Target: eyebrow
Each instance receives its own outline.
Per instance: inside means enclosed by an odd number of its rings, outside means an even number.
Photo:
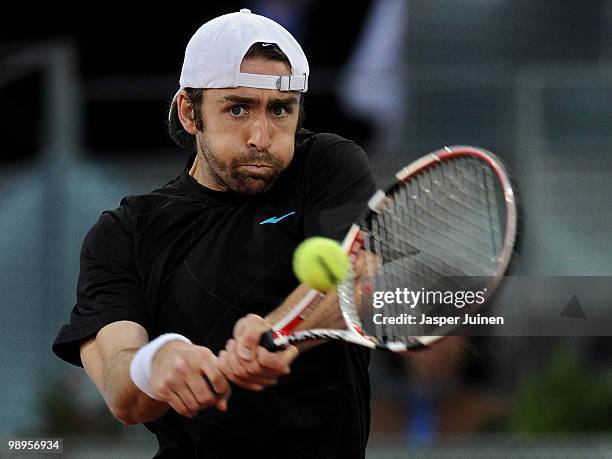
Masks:
[[[216,101],[223,102],[227,102],[239,104],[250,105],[255,105],[259,103],[261,99],[254,97],[243,96],[235,95],[228,95],[220,97]],[[290,97],[282,98],[278,97],[270,100],[269,105],[280,103],[298,104],[298,96],[292,95]]]

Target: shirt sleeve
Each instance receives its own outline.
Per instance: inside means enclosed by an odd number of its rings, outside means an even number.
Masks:
[[[92,336],[105,326],[113,322],[125,320],[138,323],[149,330],[141,284],[134,260],[133,239],[127,206],[123,206],[116,210],[104,212],[85,237],[80,256],[80,272],[77,287],[77,303],[71,311],[69,323],[62,327],[51,348],[59,358],[78,366],[82,366],[80,355],[80,344],[83,340]]]
[[[327,237],[341,241],[352,224],[362,216],[368,200],[376,190],[375,182],[372,176],[368,159],[363,149],[353,142],[331,134],[321,134],[322,138],[318,138],[306,160],[305,177],[306,200],[305,209],[305,237],[318,236]]]

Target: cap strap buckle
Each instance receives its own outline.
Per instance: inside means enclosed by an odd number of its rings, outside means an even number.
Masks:
[[[292,75],[284,76],[279,76],[276,85],[279,91],[306,91],[306,73],[302,76],[296,76]]]
[[[276,89],[283,92],[292,91],[299,91],[304,92],[307,88],[307,78],[305,73],[303,76],[287,75],[276,76],[274,75],[263,75],[255,74],[239,73],[237,85],[240,86],[250,87],[264,89]]]

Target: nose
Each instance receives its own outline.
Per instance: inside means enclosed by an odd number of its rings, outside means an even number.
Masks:
[[[271,142],[270,128],[267,116],[263,115],[259,115],[254,118],[249,128],[249,132],[247,144],[250,148],[260,149],[262,150],[270,148]]]

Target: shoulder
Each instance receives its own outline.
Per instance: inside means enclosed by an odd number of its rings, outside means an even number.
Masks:
[[[170,200],[179,199],[187,194],[180,189],[179,183],[181,176],[177,176],[165,185],[149,193],[137,195],[130,195],[121,199],[119,206],[113,209],[104,210],[101,214],[98,220],[92,227],[87,235],[87,239],[101,237],[108,235],[133,237],[136,228],[142,226],[142,222],[155,218],[159,210],[163,208]]]
[[[317,133],[303,129],[300,129],[296,135],[296,144],[297,148],[307,150],[313,153],[320,153],[328,151],[335,151],[339,150],[344,151],[355,151],[364,152],[362,148],[354,141],[333,133]]]
[[[117,249],[124,250],[131,246],[133,236],[132,215],[129,207],[122,201],[121,205],[115,209],[103,211],[97,221],[91,226],[84,239],[82,247],[82,256],[90,256],[108,254],[115,251]]]
[[[364,149],[355,142],[333,133],[315,133],[301,129],[296,137],[296,153],[303,166],[308,167],[312,167],[321,170],[326,169],[347,168],[363,172],[364,173],[369,170],[369,161]]]

